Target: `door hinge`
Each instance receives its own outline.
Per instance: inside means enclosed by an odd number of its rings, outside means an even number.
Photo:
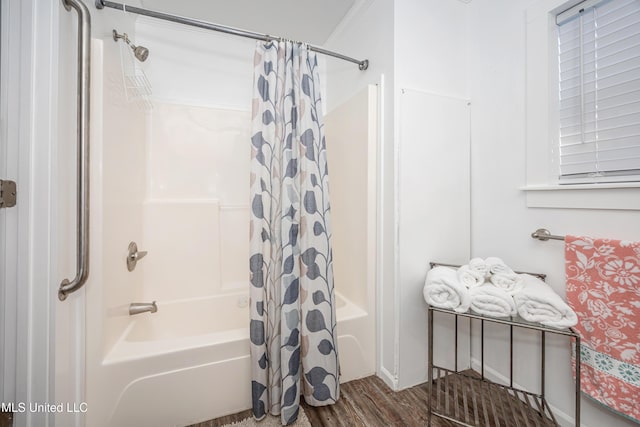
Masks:
[[[6,180],[0,180],[0,208],[8,208],[12,207],[16,205],[16,184],[14,181]]]

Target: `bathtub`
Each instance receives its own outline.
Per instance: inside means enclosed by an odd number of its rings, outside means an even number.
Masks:
[[[158,313],[132,316],[130,323],[101,364],[109,379],[105,385],[105,395],[110,397],[112,409],[106,425],[115,426],[183,426],[248,409],[251,405],[250,387],[251,375],[248,325],[249,313],[247,292],[226,295],[158,303]],[[372,374],[374,370],[374,359],[367,338],[361,336],[371,318],[366,311],[337,294],[336,305],[338,328],[338,348],[341,362],[342,382]]]

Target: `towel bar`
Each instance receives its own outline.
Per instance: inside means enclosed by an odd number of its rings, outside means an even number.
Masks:
[[[537,229],[535,232],[531,233],[531,237],[542,241],[553,240],[560,240],[564,241],[565,237],[564,236],[552,235],[548,229],[544,229],[540,228],[542,229]]]

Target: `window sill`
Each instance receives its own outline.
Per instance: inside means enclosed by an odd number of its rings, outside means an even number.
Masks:
[[[605,183],[599,184],[551,185],[530,185],[520,188],[526,192],[527,207],[534,208],[592,209],[615,210],[640,210],[640,183]]]

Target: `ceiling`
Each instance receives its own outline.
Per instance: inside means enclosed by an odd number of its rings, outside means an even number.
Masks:
[[[140,7],[153,10],[202,20],[214,23],[291,39],[317,45],[323,45],[334,30],[358,0],[271,0],[267,1],[261,0],[139,0]]]

